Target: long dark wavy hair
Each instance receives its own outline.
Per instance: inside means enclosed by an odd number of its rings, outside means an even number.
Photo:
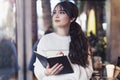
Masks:
[[[64,10],[69,17],[71,19],[75,18],[75,20],[70,24],[70,28],[69,32],[71,39],[70,45],[69,48],[69,57],[72,63],[75,64],[81,65],[83,67],[87,67],[88,63],[89,65],[88,58],[88,40],[81,28],[81,26],[77,23],[75,22],[77,17],[78,17],[78,12],[79,14],[77,6],[73,3],[72,2],[64,1],[65,2],[61,2],[56,5],[55,8],[58,6],[63,10]]]

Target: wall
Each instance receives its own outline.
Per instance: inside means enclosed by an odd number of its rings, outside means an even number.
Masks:
[[[115,1],[117,0],[111,0],[111,18],[110,33],[110,60],[109,58],[110,62],[115,63],[116,63],[117,57],[120,56],[120,0]]]

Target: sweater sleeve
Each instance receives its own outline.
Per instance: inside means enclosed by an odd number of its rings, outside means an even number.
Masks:
[[[43,78],[44,76],[45,78],[44,70],[45,72],[45,69],[41,63],[38,59],[37,57],[36,60],[34,64],[34,73],[38,80],[42,80]],[[44,44],[44,40],[42,38],[38,44],[37,48],[37,52],[42,55],[45,56],[44,51],[43,53],[43,49],[46,47],[44,47],[45,45]]]

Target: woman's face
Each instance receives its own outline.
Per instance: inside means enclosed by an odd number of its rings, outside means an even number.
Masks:
[[[54,26],[57,27],[64,28],[65,27],[69,27],[71,22],[71,21],[69,17],[64,10],[59,7],[61,6],[58,6],[54,9],[53,14],[53,18],[52,18]]]

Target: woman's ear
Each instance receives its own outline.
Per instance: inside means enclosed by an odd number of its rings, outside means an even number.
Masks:
[[[76,18],[73,18],[70,20],[71,24],[75,19]]]

